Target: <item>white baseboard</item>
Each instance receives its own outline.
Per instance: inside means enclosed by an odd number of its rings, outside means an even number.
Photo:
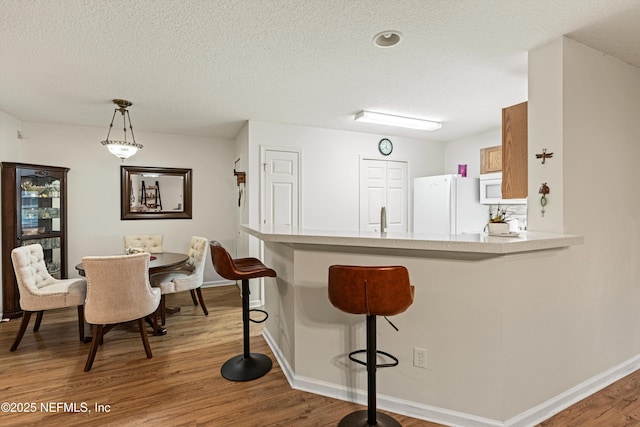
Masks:
[[[504,421],[490,419],[396,398],[379,394],[377,396],[377,404],[379,408],[387,411],[449,426],[472,427],[527,427],[534,426],[592,394],[600,390],[640,368],[640,354],[626,361],[573,387],[566,391],[516,416]],[[360,390],[301,376],[296,376],[267,329],[263,329],[263,336],[270,347],[291,387],[295,389],[337,399],[366,405],[367,398],[365,392]]]
[[[227,280],[225,279],[221,279],[223,280],[219,280],[203,282],[202,287],[204,288],[213,287],[226,286],[231,285],[237,283],[234,281]]]
[[[594,376],[558,395],[504,422],[505,427],[523,427],[534,426],[600,390],[630,374],[640,368],[640,355],[636,355],[614,367]]]

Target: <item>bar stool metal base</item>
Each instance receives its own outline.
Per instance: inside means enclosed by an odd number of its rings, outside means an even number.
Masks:
[[[224,363],[221,369],[221,373],[224,378],[233,381],[250,381],[261,377],[271,370],[272,366],[272,361],[268,356],[257,353],[250,353],[250,357],[247,358],[243,355],[235,356]]]
[[[367,427],[372,425],[368,423],[368,410],[360,410],[347,415],[339,422],[338,427]],[[401,427],[401,424],[389,415],[380,412],[376,412],[376,422],[375,426],[380,427]]]

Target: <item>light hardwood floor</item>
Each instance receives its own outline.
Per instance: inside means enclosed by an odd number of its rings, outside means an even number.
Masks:
[[[83,426],[88,425],[139,426],[218,426],[223,427],[310,426],[335,426],[344,415],[365,407],[292,389],[261,335],[260,325],[251,324],[251,350],[268,354],[274,362],[274,367],[266,376],[254,381],[238,383],[225,380],[220,375],[220,366],[230,357],[242,353],[240,294],[235,286],[203,289],[203,293],[210,315],[205,317],[199,307],[194,307],[188,292],[169,296],[168,305],[180,305],[183,311],[167,317],[168,334],[164,336],[149,336],[154,357],[146,359],[136,324],[126,324],[116,327],[106,335],[104,344],[98,351],[92,370],[88,373],[82,372],[90,346],[77,341],[76,309],[46,311],[39,333],[32,333],[32,323],[16,352],[8,352],[19,324],[19,319],[0,324],[0,401],[15,403],[14,409],[32,409],[28,404],[35,403],[35,411],[30,413],[0,413],[0,426]],[[547,421],[541,426],[615,426],[632,425],[640,419],[640,406],[638,399],[637,378],[630,376],[631,380],[619,382]],[[406,427],[439,425],[395,414],[390,414]],[[69,412],[56,404],[77,404],[77,412]],[[96,412],[96,405],[102,405],[109,412]],[[42,405],[48,406],[49,412],[43,410]]]

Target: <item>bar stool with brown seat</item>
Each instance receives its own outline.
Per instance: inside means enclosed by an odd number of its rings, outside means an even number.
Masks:
[[[249,279],[264,277],[276,277],[276,271],[265,266],[260,260],[253,258],[232,259],[229,253],[217,241],[212,241],[210,245],[211,255],[214,268],[219,275],[228,280],[242,280],[243,343],[244,353],[234,357],[224,363],[221,369],[222,377],[232,381],[247,381],[259,378],[266,374],[272,368],[272,361],[267,355],[250,352],[249,331],[249,321],[260,323],[264,322],[269,315],[264,311],[256,309],[249,310]],[[258,311],[266,315],[264,319],[257,321],[249,318],[250,311]]]
[[[402,313],[413,303],[414,295],[414,286],[410,285],[408,270],[402,266],[389,266],[375,267],[334,265],[329,267],[328,293],[330,302],[337,308],[342,311],[353,314],[366,314],[366,324],[367,346],[366,350],[357,350],[349,353],[349,359],[367,367],[368,381],[368,410],[357,411],[347,415],[339,422],[339,427],[368,426],[401,426],[392,416],[376,411],[376,370],[380,367],[398,366],[398,359],[388,353],[377,350],[376,335],[376,316],[390,316]],[[391,359],[392,363],[378,364],[377,358],[378,353]],[[366,363],[354,357],[359,353],[366,353]]]

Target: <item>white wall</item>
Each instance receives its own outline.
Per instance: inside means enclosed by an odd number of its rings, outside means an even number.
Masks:
[[[21,131],[21,122],[13,117],[1,111],[0,112],[0,162],[20,162],[20,141],[17,136],[19,131]],[[0,313],[2,313],[2,298],[0,298]],[[2,261],[0,258],[0,271],[2,268]],[[0,229],[0,240],[2,236],[1,226]]]
[[[445,143],[444,159],[444,174],[458,174],[458,164],[467,164],[467,177],[474,178],[478,178],[480,174],[480,149],[488,147],[497,146],[502,144],[501,128],[497,128],[484,132]],[[499,115],[502,113],[498,110],[495,114]]]
[[[585,236],[585,245],[571,248],[561,266],[541,261],[535,270],[525,271],[505,296],[514,301],[528,301],[528,306],[516,306],[519,312],[505,313],[506,324],[511,325],[505,332],[505,341],[513,334],[528,330],[529,346],[505,349],[505,359],[510,360],[530,359],[526,369],[519,369],[516,363],[505,377],[508,390],[521,383],[529,384],[523,393],[508,395],[504,407],[520,412],[524,401],[542,402],[637,356],[640,352],[640,310],[640,203],[636,165],[640,152],[640,120],[640,69],[564,37],[529,53],[529,194],[536,194],[541,182],[547,182],[551,191],[545,217],[535,214],[530,206],[529,226],[532,231],[561,231]],[[543,147],[555,153],[544,165],[532,155]],[[523,292],[528,283],[538,283],[537,292]],[[533,360],[527,356],[533,352],[539,356]]]
[[[191,236],[196,235],[223,241],[234,241],[233,184],[234,142],[230,140],[192,137],[144,132],[136,130],[136,140],[145,147],[123,163],[99,143],[106,136],[106,129],[39,123],[23,122],[22,162],[48,165],[69,167],[68,184],[68,273],[69,277],[78,276],[74,267],[85,255],[102,255],[123,253],[123,235],[141,233],[164,233],[164,247],[166,251],[183,252],[187,250]],[[193,188],[193,219],[152,220],[120,220],[120,165],[183,168],[192,168]],[[209,260],[205,274],[205,281],[219,280]]]
[[[545,46],[529,53],[529,75],[533,77],[529,79],[528,130],[528,155],[530,160],[528,171],[528,202],[530,206],[529,229],[557,232],[562,232],[564,228],[562,218],[564,189],[562,185],[563,175],[562,161],[564,161],[563,150],[564,139],[563,120],[565,94],[563,87],[566,78],[563,74],[564,63],[563,52],[563,39],[557,39]],[[546,196],[547,202],[544,219],[540,214],[541,208],[538,191],[543,182],[550,186],[550,194]],[[546,161],[543,166],[540,161],[533,161],[536,153],[540,153],[546,148],[548,153],[553,153],[554,157]]]
[[[253,154],[249,162],[252,179],[252,186],[259,175],[259,147],[264,146],[289,147],[301,149],[301,186],[302,190],[301,203],[302,208],[300,225],[305,228],[323,230],[359,230],[359,161],[361,157],[408,161],[410,182],[414,177],[441,174],[443,170],[444,143],[420,139],[390,137],[394,146],[393,154],[386,157],[381,155],[378,150],[378,141],[387,136],[299,126],[249,121],[249,140],[250,150]],[[258,187],[251,187],[251,201],[259,205]],[[257,217],[249,219],[257,221]]]
[[[237,185],[237,180],[234,179],[234,198],[236,201],[240,200],[240,207],[235,203],[236,221],[236,225],[245,224],[250,222],[249,200],[250,194],[249,188],[253,186],[255,177],[249,176],[246,180],[246,184]],[[249,175],[248,170],[248,154],[249,144],[248,123],[246,123],[236,138],[235,143],[235,153],[234,166],[238,172],[244,172]],[[249,248],[249,236],[237,227],[234,244],[236,257],[247,257],[251,255]],[[225,243],[221,242],[225,248]],[[242,195],[239,194],[242,189]]]
[[[640,300],[640,200],[638,189],[637,163],[640,156],[640,69],[569,39],[563,39],[564,73],[563,135],[564,139],[562,163],[563,173],[563,223],[565,232],[585,235],[587,260],[582,266],[584,272],[583,293],[586,289],[592,297],[588,312],[592,320],[593,368],[607,367],[640,353],[640,334],[637,327],[640,323],[638,304]]]
[[[10,115],[0,111],[0,161],[5,162],[20,162],[20,141],[17,136],[19,131],[21,131],[21,122]]]

